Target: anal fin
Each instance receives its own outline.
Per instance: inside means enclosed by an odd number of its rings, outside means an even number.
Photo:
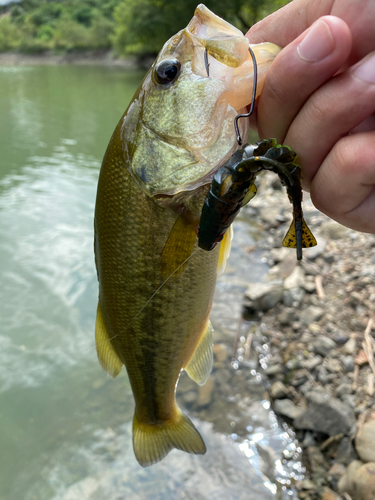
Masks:
[[[184,369],[192,380],[194,380],[197,384],[202,385],[206,382],[211,372],[213,363],[213,345],[212,336],[213,328],[211,322],[208,320],[206,328],[201,338],[191,359]]]
[[[101,365],[104,370],[114,379],[119,373],[123,365],[122,361],[120,360],[113,347],[106,328],[103,319],[100,303],[98,303],[96,323],[95,334],[95,338],[97,354]]]

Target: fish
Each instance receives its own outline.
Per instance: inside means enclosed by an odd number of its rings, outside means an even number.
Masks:
[[[209,253],[198,248],[196,233],[204,201],[215,173],[238,148],[233,125],[234,117],[246,108],[251,99],[253,68],[248,48],[250,43],[239,30],[200,4],[188,25],[166,42],[141,84],[113,133],[104,156],[99,176],[95,211],[94,236],[95,259],[99,284],[99,295],[95,331],[96,348],[100,364],[111,377],[116,377],[125,365],[135,401],[133,424],[133,447],[136,459],[144,467],[160,462],[173,448],[194,454],[205,454],[206,446],[196,427],[176,404],[175,391],[181,371],[185,370],[190,378],[202,386],[210,375],[213,360],[212,347],[212,326],[209,319],[217,277],[222,271],[230,251],[230,236],[225,237],[218,247]],[[267,71],[281,48],[269,43],[251,46],[258,61],[258,96],[261,91]],[[241,134],[247,136],[249,124],[243,119]]]

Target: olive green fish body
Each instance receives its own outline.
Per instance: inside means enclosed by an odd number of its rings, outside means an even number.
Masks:
[[[149,425],[159,425],[167,421],[174,421],[180,412],[175,403],[175,388],[181,369],[187,365],[208,325],[208,318],[215,286],[218,252],[208,256],[200,250],[192,254],[181,272],[168,277],[161,272],[160,263],[164,247],[179,214],[172,208],[160,206],[142,192],[132,177],[120,151],[121,147],[120,130],[118,126],[112,139],[102,166],[99,182],[95,218],[95,247],[100,286],[99,303],[108,338],[120,362],[126,366],[136,403],[135,413],[138,422]],[[189,222],[186,227],[195,234],[195,225]],[[203,204],[204,197],[197,195],[198,200]],[[99,358],[101,350],[105,345],[98,347]],[[193,221],[195,214],[190,214]],[[200,452],[204,452],[203,444]]]

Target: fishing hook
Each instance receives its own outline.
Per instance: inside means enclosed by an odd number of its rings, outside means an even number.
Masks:
[[[242,144],[242,139],[239,130],[238,125],[238,121],[240,118],[247,117],[251,117],[249,116],[253,113],[255,102],[256,97],[257,81],[257,64],[255,56],[250,46],[249,47],[249,51],[251,55],[253,62],[254,73],[253,84],[253,88],[252,99],[249,113],[245,114],[241,114],[237,115],[234,121],[234,123],[237,139],[238,145],[241,146]]]
[[[208,52],[206,47],[205,51],[204,56],[205,65],[208,78],[209,76],[209,65],[210,65],[208,61]]]

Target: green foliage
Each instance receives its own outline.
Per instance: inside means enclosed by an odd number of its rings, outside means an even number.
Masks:
[[[173,0],[124,0],[115,8],[114,13],[115,24],[114,33],[111,39],[116,52],[121,55],[134,54],[141,56],[147,54],[156,54],[165,42],[175,33],[186,26],[192,17],[197,4],[197,0],[186,0],[180,3]],[[291,0],[206,0],[205,5],[214,12],[243,31],[246,32],[252,24],[289,2]]]
[[[7,51],[16,48],[19,42],[20,37],[19,34],[19,30],[15,24],[12,21],[11,16],[7,15],[0,18],[0,51]]]
[[[170,0],[21,0],[20,3],[0,7],[0,51],[16,50],[27,51],[41,51],[51,49],[61,50],[114,48],[118,55],[134,54],[139,56],[156,54],[167,40],[180,29],[185,27],[193,15],[199,0],[186,0],[182,1]],[[245,32],[255,22],[291,0],[204,0],[207,7]]]

